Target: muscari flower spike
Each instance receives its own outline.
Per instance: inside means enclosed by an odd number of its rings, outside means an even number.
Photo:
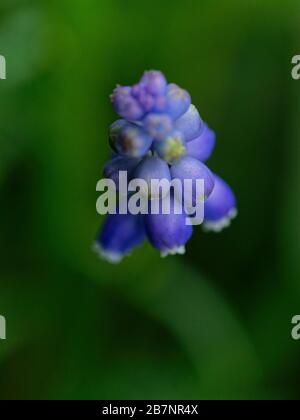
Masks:
[[[203,121],[188,92],[174,83],[169,83],[162,72],[151,70],[144,73],[139,82],[131,86],[117,86],[111,97],[113,108],[121,118],[112,124],[109,131],[109,141],[114,155],[104,168],[104,177],[114,180],[118,187],[119,171],[127,171],[128,181],[135,178],[141,178],[150,186],[151,180],[192,179],[192,199],[191,206],[204,199],[204,230],[218,232],[229,225],[237,213],[236,198],[228,184],[215,174],[204,164],[210,157],[215,147],[216,140],[214,131]],[[184,253],[186,244],[192,236],[193,228],[185,223],[187,217],[184,212],[180,215],[171,210],[171,214],[126,215],[116,214],[108,215],[101,230],[96,239],[95,250],[105,259],[114,263],[119,262],[147,237],[151,244],[160,251],[162,256]],[[199,179],[204,180],[204,196],[197,197],[194,183]],[[170,191],[172,205],[183,206],[183,196],[176,196]],[[160,200],[155,196],[147,195],[149,200]]]

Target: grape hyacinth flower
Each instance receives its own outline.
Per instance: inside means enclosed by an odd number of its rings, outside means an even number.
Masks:
[[[211,156],[215,146],[216,138],[215,133],[205,123],[204,126],[203,131],[200,136],[191,141],[187,143],[187,152],[189,156],[193,157],[202,162],[206,162]]]
[[[120,173],[122,171],[127,171],[127,178],[129,182],[132,178],[132,173],[140,162],[142,160],[138,158],[133,158],[122,156],[116,155],[110,160],[106,164],[103,170],[103,174],[105,178],[113,180],[118,190]]]
[[[97,253],[103,258],[112,263],[118,263],[122,260],[124,256],[129,254],[135,247],[143,243],[145,239],[145,229],[144,220],[142,215],[134,215],[128,214],[124,215],[116,213],[108,215],[101,230],[98,235],[95,242],[94,247],[95,252]]]
[[[200,136],[200,135],[204,129],[204,124],[201,118],[197,109],[194,105],[190,105],[186,113],[181,116],[178,120],[176,120],[174,125],[176,129],[182,133],[184,138],[186,142],[193,140]]]
[[[204,213],[203,230],[217,232],[228,226],[237,213],[237,205],[235,196],[228,184],[210,170],[205,163],[213,153],[216,141],[215,133],[202,119],[187,90],[174,83],[169,83],[162,72],[154,70],[145,72],[139,81],[132,86],[117,86],[111,96],[112,106],[120,118],[111,125],[109,131],[109,143],[114,155],[106,164],[103,172],[105,178],[115,182],[117,192],[121,173],[126,173],[128,185],[135,180],[144,182],[145,192],[141,186],[140,192],[148,204],[154,202],[158,204],[159,211],[145,214],[122,214],[117,208],[117,214],[108,214],[95,243],[95,251],[109,262],[119,262],[146,239],[164,256],[185,253],[185,247],[193,233],[193,227],[185,221],[193,219],[193,214],[188,211],[200,202],[204,204]],[[178,181],[183,185],[179,195],[170,185],[162,196],[160,191],[153,191],[150,187],[153,180],[166,181],[168,186],[172,181]],[[167,197],[171,205],[169,213],[162,212],[162,202]],[[196,187],[201,180],[205,186],[200,195]],[[186,202],[186,195],[191,198]]]
[[[147,184],[147,191],[140,190],[142,195],[146,195],[150,199],[156,199],[160,197],[156,195],[151,197],[152,190],[151,192],[151,181],[155,179],[159,181],[164,180],[171,181],[171,176],[169,167],[166,161],[163,160],[156,156],[150,156],[145,158],[144,158],[140,164],[138,164],[133,174],[133,178],[137,178],[145,180]]]
[[[205,218],[203,226],[204,230],[207,231],[219,232],[230,225],[232,220],[237,216],[237,208],[236,199],[234,194],[232,190],[229,186],[223,179],[216,175],[214,175],[215,182],[215,186],[213,192],[205,203]]]
[[[140,81],[140,85],[145,87],[145,89],[148,93],[152,95],[156,95],[165,94],[165,93],[167,89],[167,81],[165,77],[161,72],[157,71],[146,71],[142,77]]]
[[[132,94],[132,90],[130,87],[126,87],[118,86],[113,93],[111,97],[112,102],[117,113],[123,118],[129,121],[136,121],[140,120],[144,116],[144,112],[143,108],[136,98],[134,98]]]
[[[127,123],[123,120],[119,120],[111,125],[110,130],[110,144],[113,150],[121,155],[129,157],[141,157],[145,155],[149,150],[152,145],[153,139],[140,127],[132,123]]]
[[[194,158],[187,155],[175,163],[171,167],[171,175],[173,179],[180,179],[183,184],[183,194],[187,194],[184,189],[188,188],[191,190],[189,196],[191,197],[191,201],[185,203],[189,207],[193,207],[200,201],[205,201],[211,194],[214,188],[215,179],[212,173],[206,165]],[[204,180],[204,196],[197,196],[197,192],[196,183],[197,180]],[[191,180],[190,185],[185,185],[184,182],[186,180]],[[184,198],[181,196],[176,199],[181,200]]]
[[[168,113],[172,118],[174,120],[178,119],[181,116],[187,112],[191,104],[191,98],[188,92],[175,84],[169,84],[166,96],[166,106]]]
[[[182,208],[181,214],[176,214],[175,207],[180,204],[175,202],[174,198],[171,196],[170,198],[171,208],[170,214],[165,214],[161,211],[157,214],[149,214],[145,216],[145,226],[147,235],[150,242],[154,247],[161,251],[161,256],[165,257],[169,255],[184,254],[185,252],[185,245],[191,237],[193,232],[193,227],[190,225],[186,225],[185,219],[186,215]]]
[[[155,140],[163,140],[169,135],[173,128],[173,125],[172,120],[169,115],[165,114],[161,114],[151,113],[145,117],[144,124],[144,128],[149,135]]]

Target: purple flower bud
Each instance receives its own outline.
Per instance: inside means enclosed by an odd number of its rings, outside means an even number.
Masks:
[[[108,215],[102,227],[102,229],[98,235],[94,245],[94,249],[98,254],[99,256],[112,263],[119,263],[123,258],[123,257],[131,252],[133,248],[139,245],[144,241],[145,237],[144,217],[141,215],[134,215],[128,214],[124,215],[118,214],[113,215]]]
[[[202,163],[194,158],[186,156],[173,164],[170,169],[171,173],[172,179],[180,179],[183,184],[183,190],[186,200],[188,197],[189,201],[184,203],[187,207],[191,207],[208,198],[212,192],[214,188],[214,177],[212,173],[207,166]],[[199,193],[196,181],[199,180],[204,180],[204,191],[202,191],[202,195],[198,195]],[[184,184],[185,180],[191,180],[190,185]],[[179,200],[183,200],[183,197],[175,197]]]
[[[144,92],[141,96],[140,94],[139,101],[140,105],[141,105],[146,113],[151,112],[154,108],[155,104],[155,100],[153,96],[149,94],[145,93]]]
[[[188,92],[175,84],[169,84],[168,86],[166,98],[167,104],[167,112],[174,120],[178,118],[187,112],[191,104],[191,98]]]
[[[166,96],[160,95],[155,98],[154,112],[161,113],[166,111],[167,101]]]
[[[186,146],[184,139],[179,131],[173,131],[163,140],[155,141],[153,146],[158,155],[163,159],[170,163],[172,163],[177,160],[183,157],[187,153]]]
[[[201,118],[197,109],[194,105],[190,105],[188,111],[178,119],[175,123],[175,129],[181,131],[184,137],[186,142],[188,142],[200,136],[204,128],[204,124]]]
[[[151,70],[153,71],[146,71],[142,77],[140,81],[141,84],[144,85],[147,90],[150,94],[155,95],[165,94],[167,86],[167,82],[165,76],[159,71]]]
[[[137,166],[132,175],[132,179],[138,178],[146,181],[147,185],[147,190],[142,190],[141,193],[148,196],[150,198],[156,198],[160,197],[161,192],[156,189],[151,189],[151,181],[156,180],[160,181],[163,180],[171,181],[171,177],[169,167],[167,163],[163,160],[156,156],[150,156],[144,158],[141,163]]]
[[[187,143],[187,151],[188,155],[197,159],[203,162],[207,161],[210,157],[213,151],[215,146],[216,138],[214,131],[209,128],[205,123],[204,128],[202,134],[197,138]]]
[[[205,203],[204,212],[205,221],[204,222],[203,227],[206,231],[210,231],[219,232],[230,225],[232,219],[234,219],[237,215],[237,205],[235,196],[232,190],[226,182],[222,179],[219,176],[215,175],[215,186],[213,192]]]
[[[133,158],[121,156],[118,155],[114,157],[109,161],[108,161],[104,167],[103,172],[104,177],[110,179],[114,181],[116,186],[116,190],[118,191],[119,181],[119,171],[127,171],[127,178],[129,182],[133,171],[140,162],[140,158]]]
[[[133,97],[138,98],[139,98],[139,97],[145,90],[144,86],[140,85],[142,84],[136,83],[138,84],[133,85],[131,89],[131,93]]]
[[[181,214],[174,214],[180,212],[178,211],[174,212],[175,205],[180,205],[171,197],[169,196],[164,199],[170,198],[171,202],[171,214],[163,214],[162,210],[159,214],[149,214],[145,216],[145,226],[147,235],[150,242],[153,246],[161,251],[161,255],[164,257],[168,255],[183,254],[185,253],[185,245],[191,237],[193,230],[192,226],[186,224],[186,214],[182,208]]]
[[[111,99],[113,106],[115,110],[119,115],[127,120],[132,121],[137,121],[142,119],[144,115],[144,111],[141,106],[138,102],[133,96],[131,92],[131,87],[118,86],[114,91],[112,95],[111,94]]]
[[[152,113],[145,117],[144,124],[145,130],[156,140],[163,140],[172,130],[173,126],[171,118],[168,115],[164,114],[160,114]]]
[[[126,120],[122,119],[119,119],[110,125],[109,130],[109,141],[111,146],[115,153],[114,144],[116,143],[121,131],[124,127],[128,126],[129,124]]]
[[[148,113],[154,110],[155,104],[156,101],[154,96],[149,93],[145,87],[145,86],[140,83],[133,86],[132,90],[132,94],[138,102],[139,104],[143,109],[145,113]]]
[[[110,143],[112,148],[117,152],[122,155],[129,157],[142,157],[148,152],[151,147],[153,140],[141,127],[132,123],[124,123],[124,120],[119,120],[111,125],[110,130]]]

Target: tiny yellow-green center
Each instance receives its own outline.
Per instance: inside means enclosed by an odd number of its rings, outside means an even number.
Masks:
[[[171,137],[166,141],[165,150],[165,159],[168,161],[178,160],[186,154],[186,149],[184,145],[179,137]]]

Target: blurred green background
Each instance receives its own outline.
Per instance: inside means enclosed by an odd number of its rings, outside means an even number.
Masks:
[[[300,313],[300,149],[300,83],[291,79],[291,57],[300,53],[299,0],[257,0],[181,0],[144,2],[135,0],[0,0],[0,53],[7,59],[7,80],[0,83],[0,314],[6,316],[8,340],[0,342],[0,399],[19,399],[299,399],[300,343],[291,339],[291,317]],[[95,186],[108,155],[107,127],[115,118],[108,97],[116,83],[133,84],[144,70],[151,68],[163,70],[168,78],[189,90],[203,117],[218,133],[218,145],[209,165],[233,186],[239,201],[239,216],[230,229],[219,235],[204,235],[199,227],[190,242],[186,257],[171,257],[164,260],[147,243],[119,266],[111,266],[97,259],[89,247],[102,220],[95,211],[96,195]]]

